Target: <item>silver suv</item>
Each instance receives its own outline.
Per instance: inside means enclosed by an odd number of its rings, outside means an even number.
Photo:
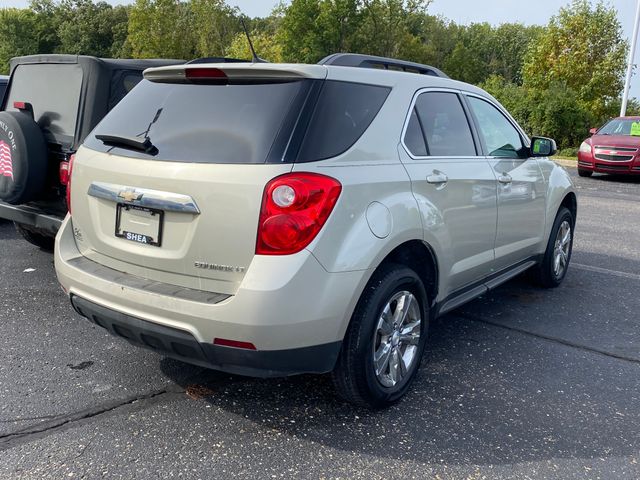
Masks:
[[[430,321],[531,268],[543,287],[558,286],[568,271],[576,213],[576,197],[569,175],[546,157],[556,153],[553,140],[528,137],[502,106],[482,89],[450,79],[432,67],[387,59],[347,54],[330,56],[318,65],[244,63],[183,65],[148,69],[142,82],[104,118],[78,151],[72,166],[70,211],[57,237],[55,260],[58,277],[78,314],[133,343],[184,361],[232,373],[262,377],[331,372],[339,395],[358,404],[380,409],[406,394],[423,358]]]

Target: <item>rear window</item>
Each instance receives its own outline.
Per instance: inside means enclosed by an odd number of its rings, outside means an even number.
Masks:
[[[72,142],[74,137],[78,115],[83,76],[82,68],[76,64],[24,64],[16,67],[13,73],[10,88],[7,94],[6,111],[15,111],[12,104],[16,101],[28,102],[32,104],[34,112],[34,117],[50,140],[62,142]]]
[[[256,84],[244,83],[221,85],[202,85],[159,83],[143,80],[131,93],[110,112],[85,141],[85,146],[98,151],[111,152],[127,157],[179,162],[249,164],[289,162],[299,157],[304,161],[318,160],[337,155],[345,151],[361,136],[377,113],[388,94],[388,89],[341,82],[306,80]],[[97,138],[104,135],[142,139],[147,135],[155,149],[155,155],[110,144],[106,145]]]

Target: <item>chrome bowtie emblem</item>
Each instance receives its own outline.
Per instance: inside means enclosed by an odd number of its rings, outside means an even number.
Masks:
[[[131,202],[139,200],[143,197],[143,193],[136,192],[135,190],[123,190],[118,193],[118,198],[119,198],[127,202]]]

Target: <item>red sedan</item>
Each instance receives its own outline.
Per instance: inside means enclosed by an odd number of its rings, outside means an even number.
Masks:
[[[589,132],[593,135],[581,144],[578,153],[578,172],[580,176],[586,177],[591,176],[594,172],[620,174],[640,174],[640,117],[618,117],[609,121],[598,130],[594,129]]]

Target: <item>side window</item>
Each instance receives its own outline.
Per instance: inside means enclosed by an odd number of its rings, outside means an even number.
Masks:
[[[456,93],[436,92],[428,92],[420,95],[416,101],[415,110],[422,128],[428,154],[432,156],[473,156],[477,155],[469,123],[459,98]]]
[[[411,115],[404,138],[405,147],[415,156],[427,156],[428,154],[423,133],[419,122],[415,108],[414,108]]]
[[[353,146],[368,128],[382,107],[390,92],[390,88],[378,86],[329,80],[325,81],[298,156],[300,162],[309,162],[334,157],[343,153]]]
[[[488,156],[511,158],[520,158],[523,147],[522,138],[517,130],[498,109],[489,103],[476,97],[468,97],[469,102],[478,122],[478,127],[487,149]]]

